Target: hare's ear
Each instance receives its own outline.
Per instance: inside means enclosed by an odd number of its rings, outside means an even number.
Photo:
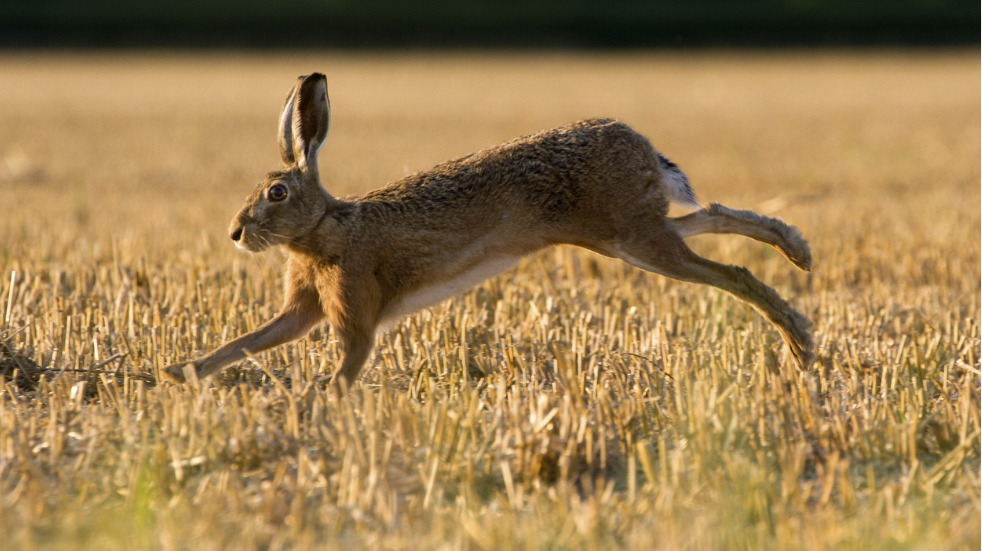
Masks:
[[[286,166],[292,165],[296,162],[293,149],[293,116],[295,100],[299,84],[292,87],[285,101],[278,123],[278,143],[282,160]]]
[[[319,73],[314,73],[302,79],[297,85],[293,101],[294,105],[292,119],[292,140],[293,156],[297,165],[301,168],[317,170],[317,156],[326,139],[330,124],[330,106],[328,95],[326,77]]]

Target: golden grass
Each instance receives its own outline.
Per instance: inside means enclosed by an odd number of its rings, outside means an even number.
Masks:
[[[325,52],[269,54],[0,54],[0,185],[5,197],[0,226],[0,368],[0,548],[259,549],[364,547],[390,549],[978,549],[980,541],[980,98],[978,52],[862,53],[375,55]],[[799,274],[775,252],[745,239],[721,236],[692,239],[701,254],[748,267],[813,319],[820,360],[810,372],[796,372],[775,331],[748,308],[715,290],[669,281],[572,248],[548,250],[460,297],[408,318],[379,339],[376,358],[348,399],[340,400],[321,383],[341,355],[329,328],[258,357],[196,387],[153,386],[157,368],[212,348],[270,318],[280,302],[278,255],[246,256],[235,252],[224,235],[228,220],[255,181],[278,162],[274,138],[276,110],[294,76],[313,69],[328,73],[336,118],[320,163],[326,186],[337,194],[359,193],[438,162],[524,133],[589,116],[615,116],[631,123],[688,172],[701,199],[776,215],[800,227],[812,243],[817,266],[812,274]]]

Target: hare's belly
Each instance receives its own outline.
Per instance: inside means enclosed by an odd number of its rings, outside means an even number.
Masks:
[[[468,290],[479,283],[512,267],[518,262],[520,256],[503,255],[489,258],[450,278],[434,284],[424,286],[404,296],[399,300],[389,305],[382,313],[381,319],[382,323],[393,323],[401,317],[420,309],[437,303]]]

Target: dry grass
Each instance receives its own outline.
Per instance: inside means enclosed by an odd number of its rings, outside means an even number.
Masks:
[[[0,531],[11,549],[254,549],[367,547],[385,549],[979,549],[980,470],[980,98],[978,53],[839,53],[786,54],[539,55],[173,54],[0,54],[0,188],[6,193],[0,225],[0,331]],[[340,356],[330,329],[267,353],[197,387],[153,386],[156,369],[255,327],[275,311],[280,299],[277,252],[255,257],[237,254],[224,237],[226,223],[255,181],[278,162],[274,139],[276,110],[293,77],[313,69],[328,72],[336,117],[321,163],[325,183],[337,194],[358,193],[429,165],[514,136],[586,116],[613,115],[630,122],[687,171],[702,199],[779,216],[799,226],[814,246],[816,270],[803,276],[773,251],[744,239],[720,236],[692,240],[709,257],[747,266],[813,319],[820,360],[810,373],[795,371],[775,331],[745,306],[714,290],[668,281],[576,249],[551,249],[449,303],[416,314],[379,339],[375,363],[344,401],[318,383]]]

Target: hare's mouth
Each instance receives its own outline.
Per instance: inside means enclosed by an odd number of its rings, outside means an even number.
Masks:
[[[244,243],[240,241],[235,243],[235,245],[238,249],[252,253],[258,253],[263,251],[268,248],[268,244],[265,245],[261,244]]]
[[[232,235],[236,248],[253,253],[258,253],[263,251],[273,245],[269,236],[265,235],[265,232],[254,229],[247,228],[243,228]]]

